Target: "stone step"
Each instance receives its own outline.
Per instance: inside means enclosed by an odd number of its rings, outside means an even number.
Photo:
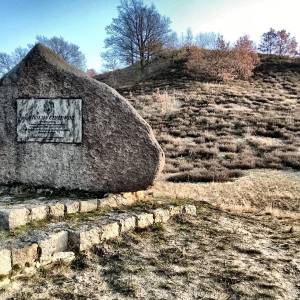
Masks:
[[[86,222],[77,223],[77,222],[69,223],[63,222],[50,225],[44,230],[39,230],[31,231],[24,235],[18,238],[8,240],[0,244],[0,281],[6,282],[18,274],[23,273],[33,272],[39,268],[60,262],[69,263],[75,258],[75,254],[89,249],[108,240],[116,238],[127,232],[138,228],[143,229],[151,226],[156,223],[165,223],[171,218],[176,215],[185,214],[196,215],[196,208],[194,205],[182,205],[178,206],[171,206],[145,211],[134,210],[124,211],[120,213],[112,211],[102,216]]]
[[[67,199],[45,200],[45,198],[38,198],[25,201],[21,204],[13,204],[12,200],[8,203],[1,205],[1,198],[0,201],[0,229],[7,230],[12,230],[36,221],[40,221],[53,218],[63,218],[72,214],[90,212],[108,208],[114,208],[131,205],[144,198],[144,191],[139,191],[141,192],[117,194],[108,194],[106,197],[98,199]]]

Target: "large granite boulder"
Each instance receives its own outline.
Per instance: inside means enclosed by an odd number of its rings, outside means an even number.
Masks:
[[[31,186],[39,186],[70,190],[77,189],[96,192],[116,192],[135,191],[144,189],[151,185],[163,167],[164,161],[164,154],[156,140],[150,127],[127,101],[113,89],[106,85],[88,77],[82,72],[71,66],[45,46],[37,44],[17,66],[0,80],[0,184],[12,184],[19,183]]]

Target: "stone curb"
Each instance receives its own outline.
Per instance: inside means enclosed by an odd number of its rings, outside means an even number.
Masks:
[[[51,203],[44,203],[21,206],[17,205],[10,208],[0,208],[0,229],[11,230],[35,221],[40,221],[45,220],[48,218],[62,218],[70,214],[90,212],[108,208],[116,208],[122,206],[129,206],[140,200],[143,200],[145,195],[143,191],[138,191],[140,192],[116,194],[109,194],[105,197],[100,199],[76,200],[63,200]]]
[[[166,223],[172,216],[183,214],[196,215],[196,207],[193,205],[184,205],[180,206],[171,206],[164,209],[160,208],[150,212],[133,213],[109,214],[107,219],[91,225],[82,224],[79,228],[59,230],[50,233],[42,232],[38,234],[34,241],[19,241],[20,243],[0,250],[0,287],[1,285],[1,280],[6,282],[8,278],[13,278],[14,274],[27,269],[34,270],[42,266],[53,264],[58,262],[68,264],[75,258],[74,252],[78,252],[85,251],[102,242],[116,238],[124,233],[138,228],[143,229],[151,226],[156,223]]]

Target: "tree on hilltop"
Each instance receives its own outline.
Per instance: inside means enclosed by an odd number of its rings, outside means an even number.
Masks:
[[[261,42],[259,46],[259,50],[264,53],[269,54],[274,54],[276,49],[277,38],[277,34],[275,30],[273,28],[269,28],[271,29],[267,32],[263,33],[261,40]]]
[[[122,0],[118,8],[118,17],[113,19],[111,24],[105,28],[108,36],[105,40],[105,44],[106,48],[111,49],[116,57],[118,57],[119,61],[127,65],[139,61],[141,70],[143,71],[145,66],[153,56],[157,54],[168,41],[170,30],[170,22],[169,18],[160,15],[153,4],[150,6],[145,5],[142,0]]]
[[[195,41],[196,45],[197,46],[204,49],[209,49],[213,50],[217,48],[217,42],[221,35],[219,33],[211,32],[200,32],[200,33],[196,35]]]
[[[291,56],[295,56],[297,53],[297,47],[298,45],[296,40],[295,37],[291,37],[289,33],[285,30],[279,30],[281,31],[277,31],[276,51],[275,53],[282,56],[286,55]]]
[[[183,45],[189,47],[193,46],[194,42],[194,38],[193,33],[191,28],[188,28],[186,31],[186,33],[183,38]]]
[[[255,43],[251,40],[250,39],[248,35],[244,35],[237,40],[235,44],[235,48],[240,49],[246,50],[251,52],[255,52],[256,50],[256,48]]]
[[[290,33],[283,29],[278,31],[276,31],[272,28],[267,32],[266,32],[262,35],[261,42],[259,46],[259,50],[264,53],[269,54],[274,54],[284,56],[295,56],[297,53],[297,47],[298,45],[296,40],[295,37],[291,37]]]

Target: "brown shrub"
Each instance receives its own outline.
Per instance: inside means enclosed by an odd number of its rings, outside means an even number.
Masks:
[[[188,70],[196,75],[202,75],[214,80],[226,81],[236,79],[246,79],[250,77],[255,67],[259,63],[258,55],[252,50],[237,45],[237,46],[231,49],[211,50],[203,50],[194,46],[190,48],[187,52],[188,57],[187,58],[186,66]]]

